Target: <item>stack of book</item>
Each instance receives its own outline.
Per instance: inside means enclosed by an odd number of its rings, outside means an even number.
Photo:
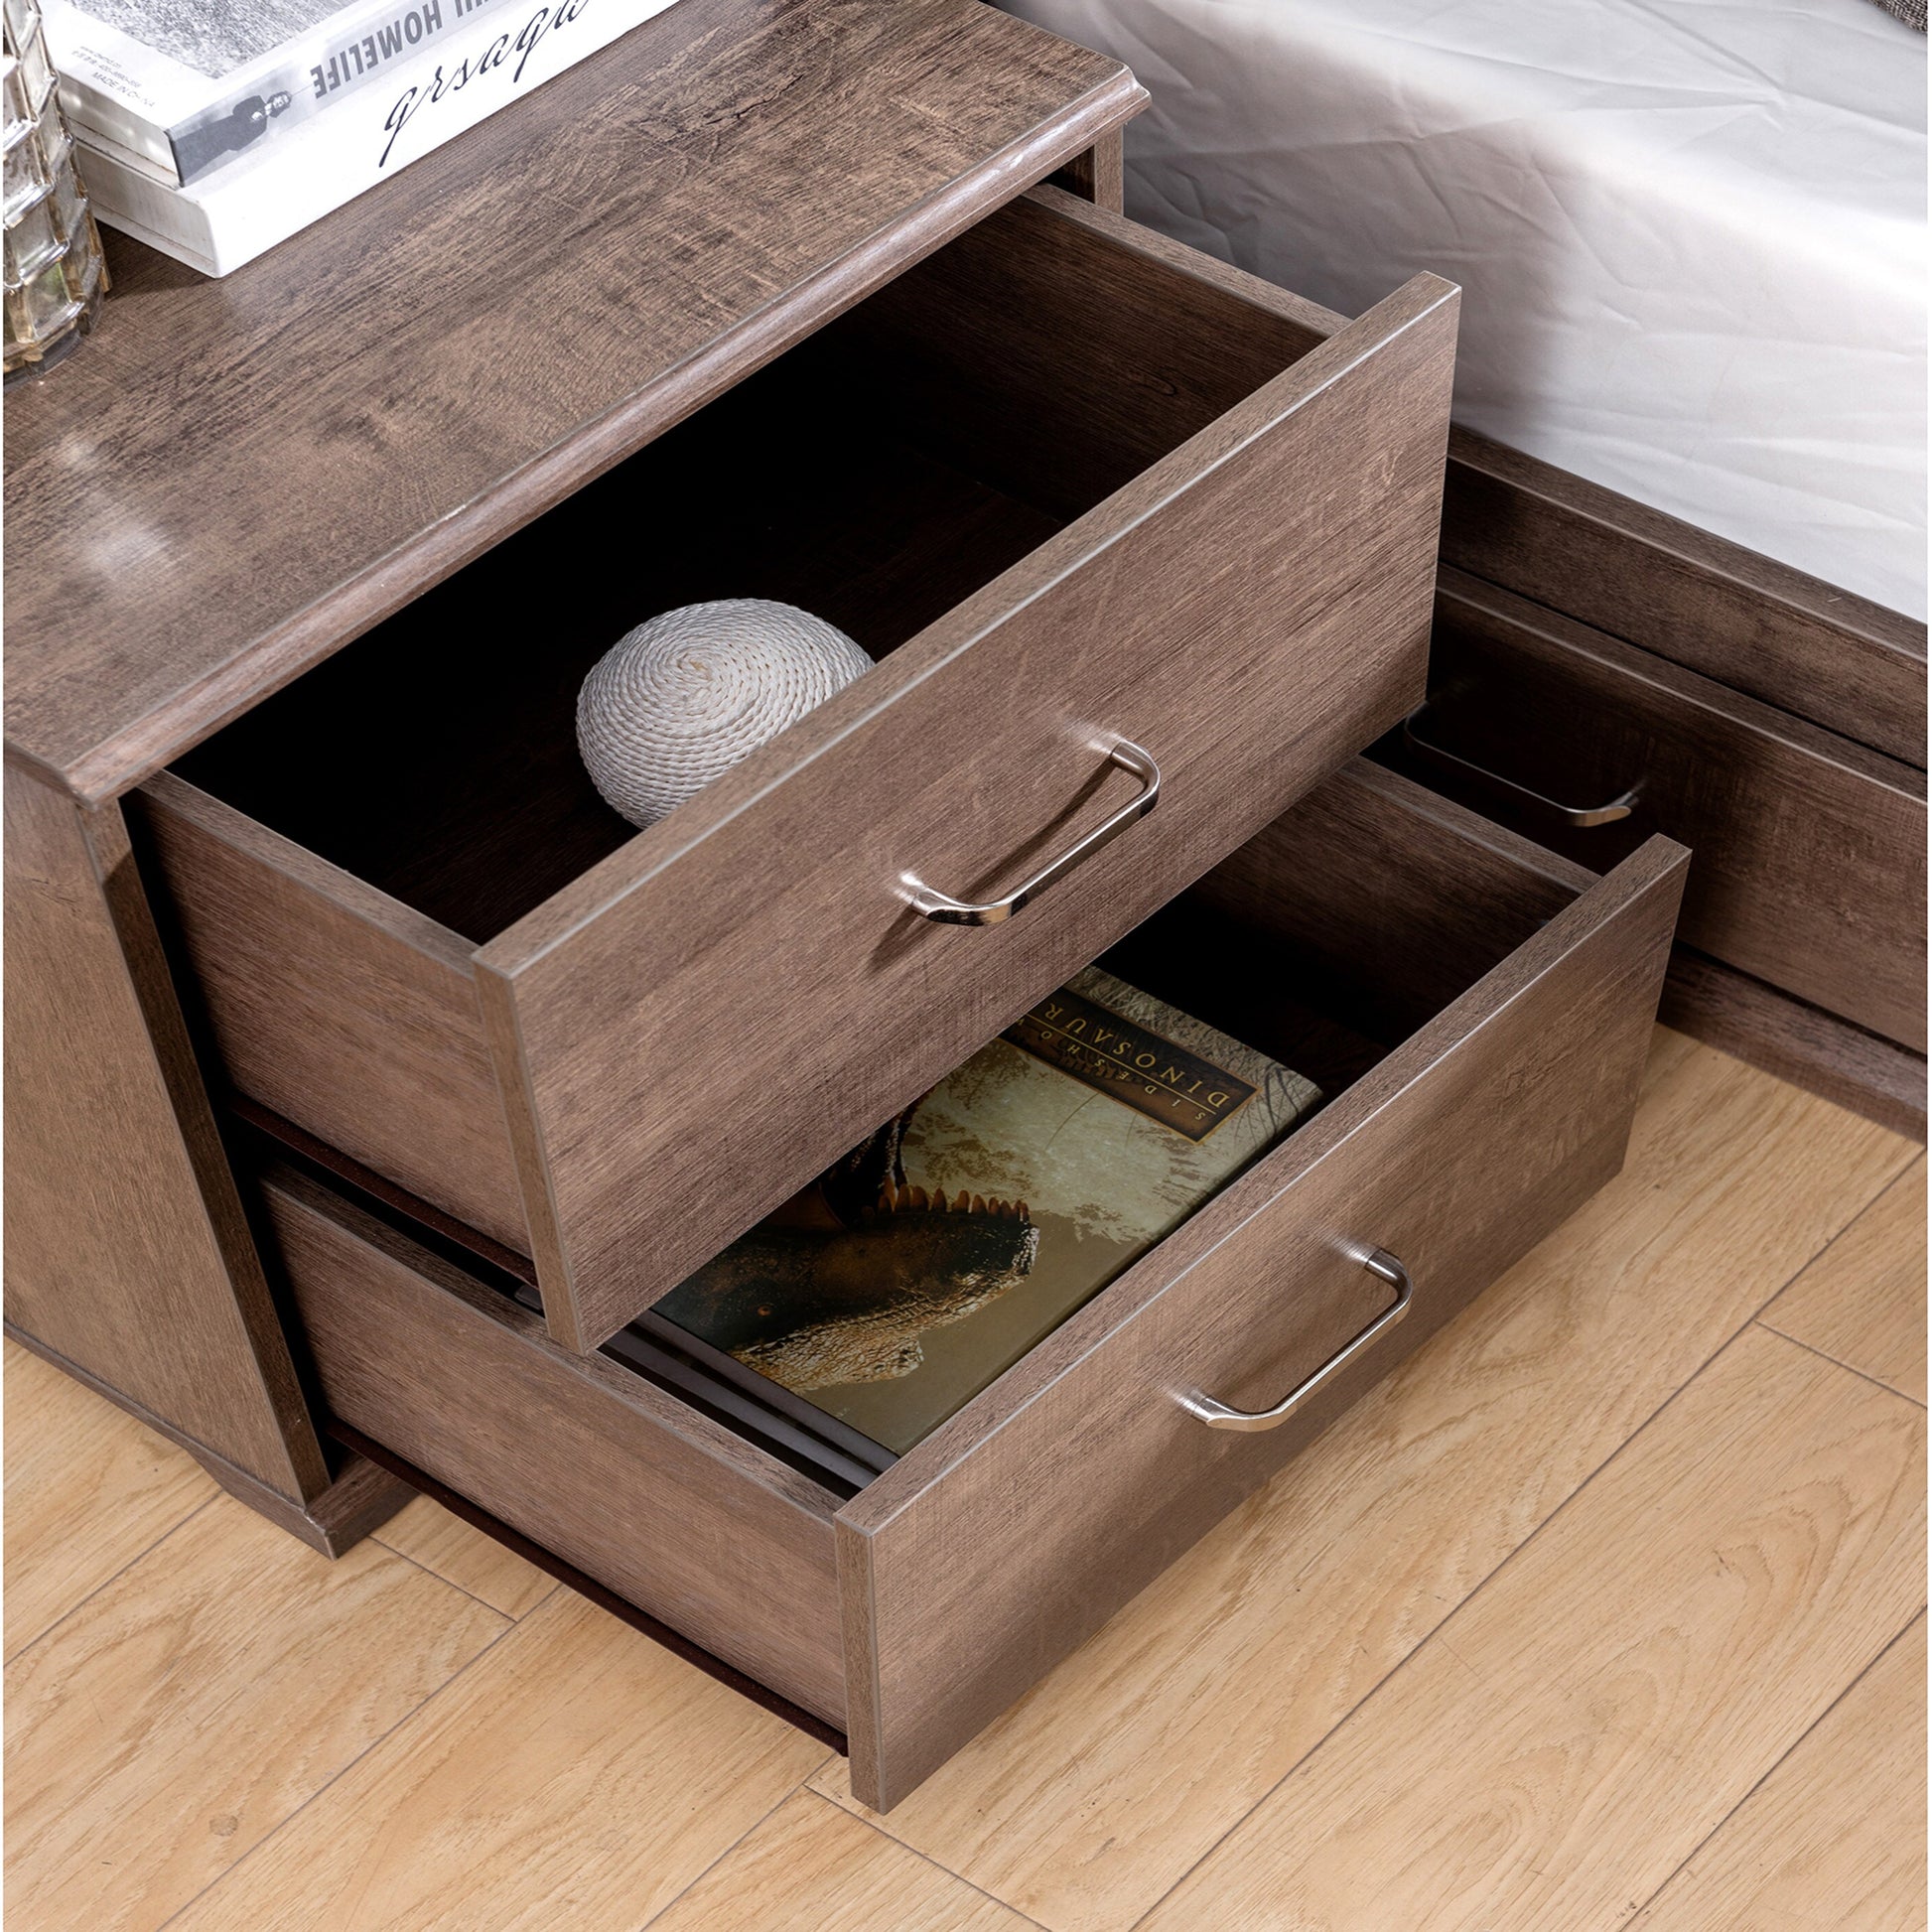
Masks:
[[[669,0],[46,0],[44,24],[98,217],[209,275],[226,274],[595,53],[671,4]]]

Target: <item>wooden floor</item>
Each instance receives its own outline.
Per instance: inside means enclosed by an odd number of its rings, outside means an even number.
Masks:
[[[7,1361],[8,1930],[542,1928],[730,1932],[1329,1928],[1350,1932],[1916,1928],[1924,1925],[1924,1163],[1913,1146],[1678,1036],[1660,1033],[1625,1174],[889,1820],[854,1804],[839,1760],[421,1501],[334,1566],[220,1494],[187,1457],[18,1349]]]

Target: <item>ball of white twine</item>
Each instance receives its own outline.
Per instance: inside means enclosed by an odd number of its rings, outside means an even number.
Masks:
[[[734,599],[690,605],[657,616],[629,631],[596,663],[582,685],[576,710],[579,753],[602,798],[636,827],[652,825],[715,778],[872,666],[865,651],[837,627],[794,606],[760,599]]]

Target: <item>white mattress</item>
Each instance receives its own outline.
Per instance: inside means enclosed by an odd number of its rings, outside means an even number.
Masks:
[[[1464,286],[1456,419],[1501,441],[1914,617],[1925,614],[1926,41],[1865,0],[1003,0],[1014,12],[1127,62],[1153,95],[1153,107],[1128,130],[1128,208],[1138,219],[1351,315],[1425,267]]]

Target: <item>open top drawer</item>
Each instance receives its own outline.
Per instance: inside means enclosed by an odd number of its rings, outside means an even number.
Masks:
[[[1683,885],[1684,849],[1654,838],[1600,882],[1394,774],[1356,761],[1255,837],[1107,955],[1123,976],[1315,1078],[1328,1102],[938,1429],[857,1491],[838,1492],[609,1357],[559,1349],[514,1301],[315,1184],[270,1174],[267,1218],[333,1414],[849,1734],[854,1790],[875,1806],[897,1802],[1620,1167]],[[1268,1426],[1223,1427],[1230,1409]]]
[[[164,772],[144,792],[150,851],[231,1084],[376,1171],[537,1262],[551,1333],[574,1349],[591,1348],[1397,719],[1422,696],[1453,342],[1455,291],[1426,275],[1348,324],[1065,197],[1045,191],[1006,208]],[[600,802],[575,756],[574,695],[589,665],[633,622],[673,605],[727,595],[798,602],[846,628],[879,660],[874,670],[656,826],[638,835]],[[920,915],[907,877],[975,901],[1011,892],[1149,788],[1109,756],[1124,739],[1159,761],[1160,805],[1011,923],[980,930]]]

